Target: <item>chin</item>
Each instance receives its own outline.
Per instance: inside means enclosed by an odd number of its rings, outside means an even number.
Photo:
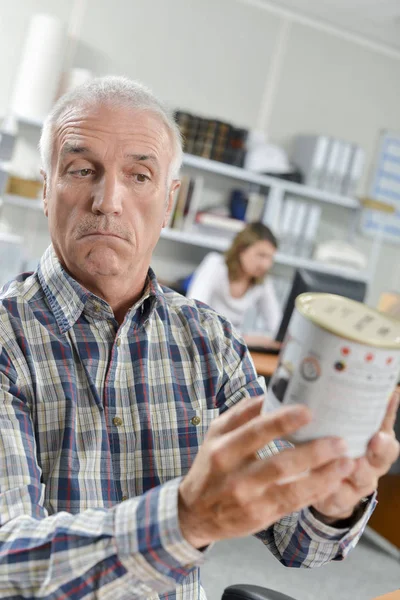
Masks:
[[[122,271],[122,263],[125,262],[121,256],[113,249],[109,247],[100,247],[96,247],[91,249],[86,255],[83,261],[85,270],[92,275],[107,276],[118,276]]]

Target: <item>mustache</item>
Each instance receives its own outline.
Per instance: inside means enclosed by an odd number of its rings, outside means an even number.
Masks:
[[[76,229],[76,240],[86,235],[99,233],[102,234],[112,234],[122,238],[128,241],[132,239],[131,232],[122,226],[119,222],[112,218],[106,216],[102,217],[93,217],[86,218],[80,222]]]

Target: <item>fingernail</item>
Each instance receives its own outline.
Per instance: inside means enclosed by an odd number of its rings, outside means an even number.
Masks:
[[[353,467],[353,462],[349,459],[346,458],[339,460],[336,465],[337,470],[343,474],[347,474],[350,473]]]

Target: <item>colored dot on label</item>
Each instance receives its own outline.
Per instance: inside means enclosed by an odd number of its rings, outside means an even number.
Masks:
[[[337,361],[334,366],[335,370],[340,371],[338,372],[345,370],[346,366],[344,362],[340,361]]]
[[[389,357],[388,359],[387,357],[386,364],[389,365],[393,362],[393,358],[392,357]]]
[[[374,357],[372,353],[370,353],[366,355],[365,359],[367,362],[371,362],[372,361]]]
[[[346,356],[350,354],[350,349],[347,347],[343,347],[341,350],[342,355]]]

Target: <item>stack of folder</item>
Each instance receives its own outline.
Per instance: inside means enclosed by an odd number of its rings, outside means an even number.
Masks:
[[[301,172],[303,176],[303,184],[345,196],[353,196],[356,192],[362,175],[365,159],[365,152],[360,146],[325,135],[297,135],[294,141],[291,158],[293,163]]]

